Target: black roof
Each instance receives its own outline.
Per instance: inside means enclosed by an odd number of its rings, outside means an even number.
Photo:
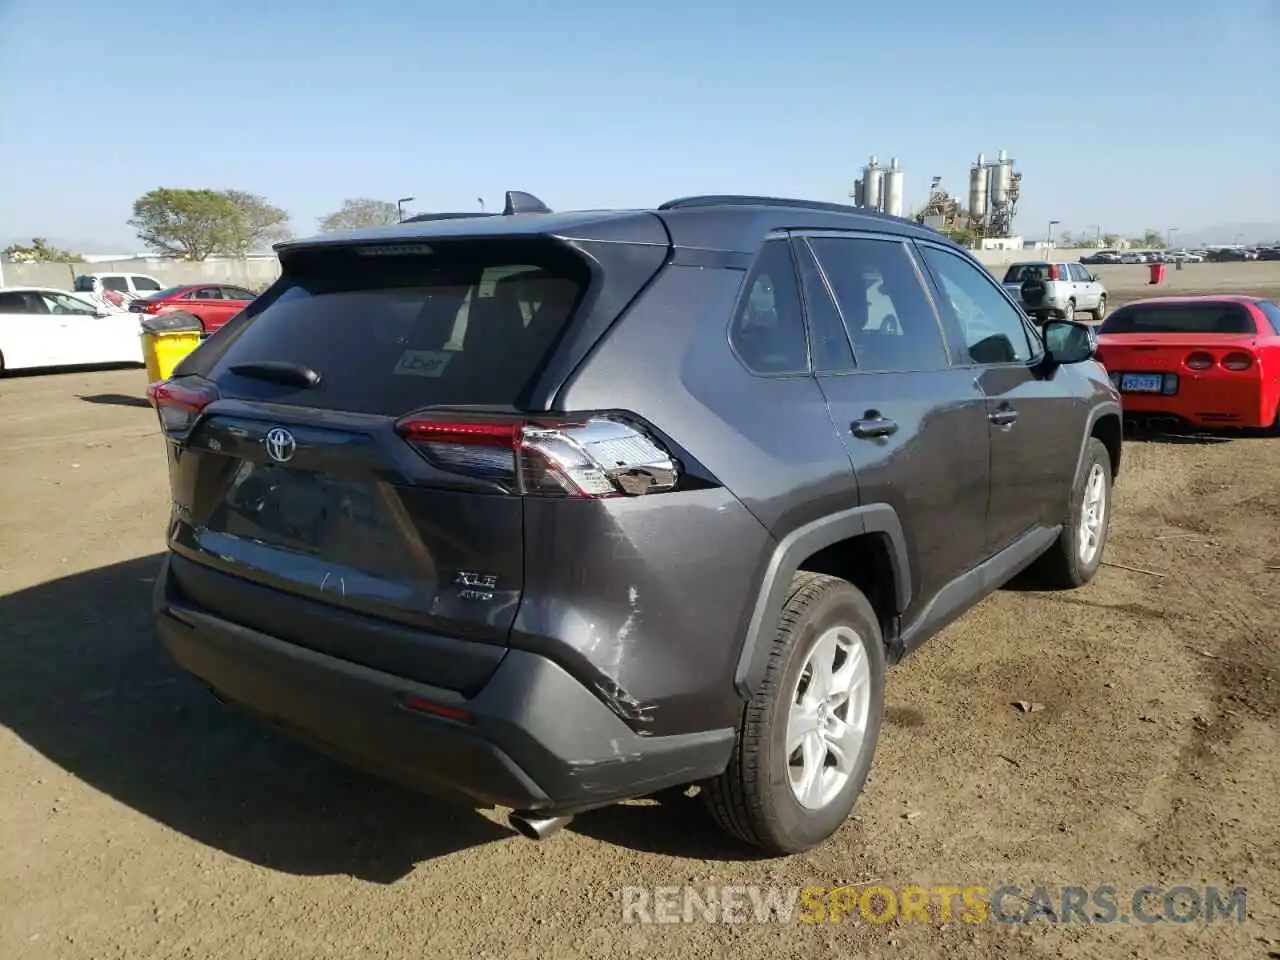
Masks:
[[[449,239],[542,236],[584,240],[616,240],[753,253],[767,233],[788,229],[862,230],[951,243],[940,232],[907,219],[844,204],[788,198],[742,195],[713,195],[678,198],[648,210],[634,209],[552,212],[533,195],[510,190],[503,213],[424,213],[389,227],[338,232],[276,244],[280,253],[302,248],[357,243],[387,243]]]

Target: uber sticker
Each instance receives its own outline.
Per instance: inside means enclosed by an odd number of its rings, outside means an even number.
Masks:
[[[393,371],[394,375],[412,375],[428,377],[438,377],[442,375],[454,353],[447,351],[413,350],[406,350],[397,363]]]

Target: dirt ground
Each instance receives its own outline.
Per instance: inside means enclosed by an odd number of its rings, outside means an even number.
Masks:
[[[165,659],[150,623],[149,597],[168,512],[164,459],[139,369],[13,377],[0,386],[0,958],[440,958],[717,957],[1234,958],[1280,957],[1280,443],[1253,437],[1128,443],[1115,502],[1109,565],[1088,588],[1067,595],[1002,590],[890,674],[887,723],[868,788],[853,817],[833,840],[809,854],[768,862],[722,840],[691,798],[642,801],[583,816],[544,844],[511,834],[499,813],[453,809],[354,773],[230,714]],[[875,881],[889,885],[1115,885],[1122,899],[1142,884],[1247,887],[1248,922],[1134,925],[909,923],[624,925],[618,889],[630,885],[828,886]],[[1252,288],[1271,292],[1258,270]],[[1024,714],[1015,700],[1044,705]]]

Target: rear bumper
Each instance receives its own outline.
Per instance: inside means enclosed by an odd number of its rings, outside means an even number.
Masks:
[[[1269,427],[1274,417],[1274,410],[1266,411],[1260,383],[1237,383],[1227,387],[1222,384],[1183,378],[1179,384],[1179,393],[1171,396],[1149,394],[1125,393],[1120,396],[1124,415],[1175,417],[1192,426],[1207,429],[1228,427],[1254,429]]]
[[[478,806],[503,806],[550,815],[566,815],[717,775],[727,765],[735,737],[732,729],[654,738],[636,734],[596,696],[548,658],[511,649],[483,688],[471,698],[324,655],[223,619],[175,595],[166,558],[155,591],[155,617],[165,646],[180,665],[209,685],[222,700],[245,709],[271,725],[353,765],[425,793]],[[405,706],[407,696],[465,712],[465,719],[447,719]]]

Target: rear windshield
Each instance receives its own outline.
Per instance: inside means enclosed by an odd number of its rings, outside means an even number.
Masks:
[[[1034,264],[1016,264],[1009,267],[1004,277],[1003,283],[1021,283],[1031,280],[1048,280],[1051,267],[1046,263],[1036,263]]]
[[[566,248],[546,241],[495,244],[453,242],[423,252],[371,255],[372,247],[297,251],[285,258],[283,277],[208,344],[216,355],[209,374],[226,394],[358,412],[397,416],[425,406],[444,404],[519,406],[525,389],[534,381],[583,295],[590,278],[584,261]],[[230,367],[248,361],[285,361],[307,366],[321,375],[318,385],[301,391],[231,374]]]
[[[1124,307],[1110,314],[1098,331],[1105,334],[1213,333],[1224,334],[1253,334],[1257,332],[1255,322],[1246,309],[1238,303],[1210,303],[1169,304]]]
[[[147,294],[147,299],[166,299],[176,295],[187,289],[187,285],[179,285],[155,292]]]

